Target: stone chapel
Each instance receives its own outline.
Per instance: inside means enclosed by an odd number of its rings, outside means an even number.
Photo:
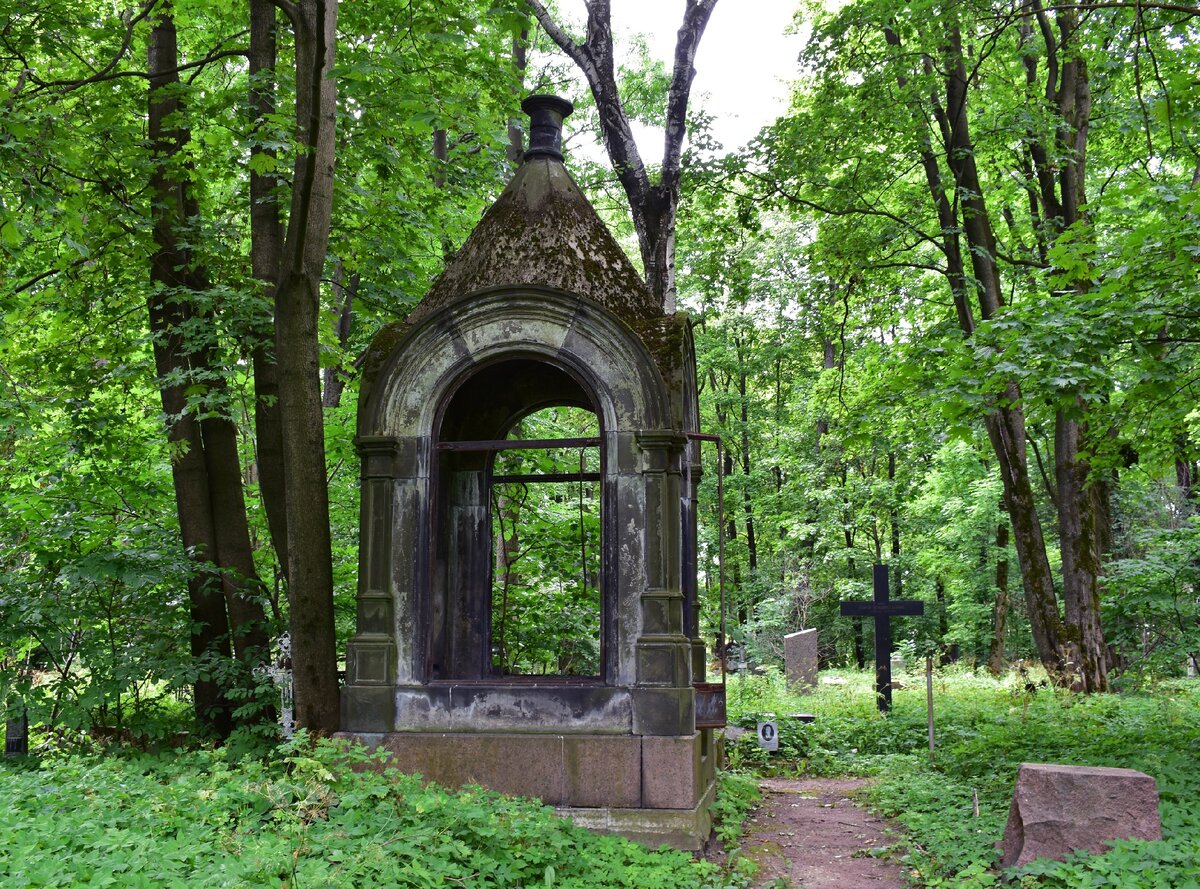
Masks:
[[[387,749],[398,767],[449,785],[475,783],[503,792],[539,798],[584,825],[656,844],[698,849],[708,837],[723,700],[705,678],[705,647],[699,635],[696,566],[696,510],[700,446],[693,342],[687,317],[664,312],[564,166],[560,130],[571,104],[553,96],[533,96],[522,104],[531,119],[529,151],[515,176],[406,321],[383,328],[370,346],[360,392],[356,445],[361,458],[361,532],[356,634],[348,645],[342,721],[345,734]],[[595,557],[592,658],[573,660],[566,672],[521,673],[501,659],[495,598],[496,484],[540,479],[500,469],[500,453],[578,450],[577,466],[541,480],[574,480],[595,490],[596,540],[582,542]],[[553,405],[579,409],[594,425],[591,434],[563,440],[523,440],[513,434],[524,418]]]

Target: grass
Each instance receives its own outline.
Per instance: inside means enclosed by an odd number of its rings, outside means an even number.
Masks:
[[[1000,885],[994,844],[1002,835],[1018,767],[1023,761],[1134,768],[1157,779],[1164,838],[1158,842],[1123,841],[1102,855],[1078,855],[1064,863],[1038,863],[1010,875],[1018,886],[1075,888],[1108,886],[1129,889],[1200,889],[1200,813],[1193,802],[1200,797],[1200,682],[1162,682],[1135,693],[1083,697],[1040,686],[1027,691],[1028,678],[1012,675],[1000,681],[953,668],[935,677],[936,758],[931,764],[927,744],[924,675],[904,677],[908,687],[895,692],[893,713],[884,718],[875,709],[869,676],[855,672],[822,674],[845,681],[838,685],[822,684],[812,695],[790,696],[777,673],[730,680],[729,699],[731,718],[749,727],[764,713],[814,712],[818,720],[808,727],[786,717],[780,720],[781,753],[772,758],[757,749],[751,736],[743,737],[730,751],[734,763],[768,772],[876,775],[868,800],[873,808],[903,825],[909,833],[904,848],[895,850],[915,886],[981,887]]]

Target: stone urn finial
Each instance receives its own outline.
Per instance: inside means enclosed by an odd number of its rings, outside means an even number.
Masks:
[[[529,148],[524,155],[525,161],[535,157],[549,157],[562,161],[561,144],[562,121],[574,111],[573,104],[569,101],[560,97],[551,95],[534,95],[526,98],[521,105],[522,110],[530,116],[530,129]]]

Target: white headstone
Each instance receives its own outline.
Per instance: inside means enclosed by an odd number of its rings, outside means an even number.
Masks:
[[[759,746],[764,749],[770,752],[774,752],[778,750],[778,735],[777,724],[772,721],[757,722],[757,733]]]

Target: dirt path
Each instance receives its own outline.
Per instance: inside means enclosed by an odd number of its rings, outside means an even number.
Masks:
[[[795,889],[900,889],[903,885],[900,866],[869,853],[893,842],[888,823],[856,806],[850,797],[866,783],[856,779],[774,779],[762,779],[763,801],[747,820],[743,850],[759,864],[756,886],[766,886],[779,877],[786,877]]]

